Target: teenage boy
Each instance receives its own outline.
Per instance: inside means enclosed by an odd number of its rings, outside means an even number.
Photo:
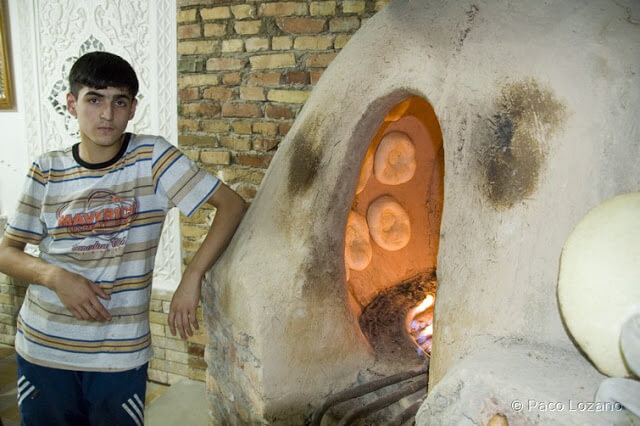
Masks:
[[[168,210],[175,205],[187,216],[207,201],[216,207],[215,219],[201,247],[185,270],[171,303],[168,321],[172,333],[187,339],[198,326],[196,315],[202,278],[226,247],[244,213],[245,203],[234,191],[198,167],[177,149],[160,137],[124,133],[127,124],[135,115],[138,80],[132,67],[120,57],[106,52],[93,52],[80,57],[70,70],[67,109],[78,121],[82,141],[65,150],[49,152],[33,163],[15,214],[8,223],[0,247],[0,271],[30,283],[17,321],[16,350],[18,357],[18,397],[23,425],[142,425],[148,362],[152,355],[148,313],[154,262],[163,223]],[[25,243],[38,244],[40,252],[38,259],[24,253]]]

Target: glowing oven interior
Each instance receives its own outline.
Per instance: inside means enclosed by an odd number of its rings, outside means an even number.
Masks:
[[[409,97],[390,110],[371,142],[364,158],[354,199],[347,219],[344,256],[347,286],[351,307],[358,316],[361,329],[379,360],[396,361],[398,357],[430,357],[436,284],[436,269],[443,201],[444,157],[440,127],[431,104],[418,97]]]

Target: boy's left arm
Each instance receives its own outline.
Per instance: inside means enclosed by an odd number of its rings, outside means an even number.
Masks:
[[[171,332],[175,336],[177,331],[183,340],[193,335],[193,329],[197,330],[199,326],[196,317],[196,312],[200,298],[202,280],[205,274],[212,266],[226,248],[243,216],[247,205],[240,196],[223,183],[207,201],[216,207],[216,213],[212,224],[201,246],[184,272],[180,283],[172,298],[168,320]]]

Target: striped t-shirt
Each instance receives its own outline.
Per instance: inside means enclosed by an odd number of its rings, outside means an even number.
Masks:
[[[7,224],[4,236],[14,240],[38,245],[43,260],[84,276],[110,294],[111,300],[99,299],[112,316],[111,322],[79,321],[64,307],[55,292],[41,285],[29,285],[17,322],[16,350],[24,359],[39,365],[67,369],[91,371],[115,371],[136,368],[149,360],[152,355],[149,321],[149,307],[154,261],[164,220],[169,209],[176,206],[188,217],[207,200],[219,186],[219,180],[199,168],[176,148],[160,137],[127,134],[121,150],[112,161],[100,164],[87,164],[78,156],[78,146],[45,154],[32,164],[15,214]]]

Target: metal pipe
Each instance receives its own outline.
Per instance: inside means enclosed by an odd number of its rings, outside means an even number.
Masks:
[[[313,414],[310,426],[320,426],[322,418],[328,409],[334,405],[372,392],[384,387],[401,382],[408,379],[427,373],[429,369],[428,359],[424,366],[418,370],[411,370],[399,373],[357,386],[338,393],[327,398],[325,401]]]
[[[354,408],[343,417],[338,424],[338,426],[348,426],[352,421],[361,417],[365,417],[369,414],[382,409],[407,396],[415,393],[427,387],[426,381],[416,381],[400,389],[363,406]]]

